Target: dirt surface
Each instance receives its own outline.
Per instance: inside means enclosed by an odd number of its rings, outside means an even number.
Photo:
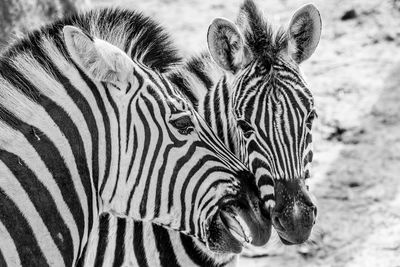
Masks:
[[[274,237],[261,253],[269,256],[252,259],[242,258],[241,266],[354,266],[393,267],[400,266],[400,8],[399,1],[359,0],[344,0],[332,1],[312,0],[321,12],[323,23],[322,39],[316,52],[309,61],[304,63],[303,70],[315,96],[319,117],[315,130],[315,161],[311,188],[319,201],[319,215],[316,229],[310,242],[302,246],[284,247]],[[206,47],[206,31],[211,20],[216,17],[224,17],[234,20],[241,1],[207,0],[151,0],[143,1],[121,0],[95,0],[96,5],[120,5],[141,10],[159,20],[171,33],[186,56],[202,50]],[[271,0],[265,1],[257,0],[258,4],[273,23],[286,25],[294,11],[309,1]]]

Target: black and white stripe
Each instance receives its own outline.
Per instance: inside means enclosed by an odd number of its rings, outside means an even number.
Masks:
[[[184,96],[205,119],[225,145],[240,158],[242,162],[249,165],[257,179],[260,192],[269,210],[275,206],[276,194],[285,195],[281,192],[276,192],[275,184],[277,180],[306,179],[310,177],[310,166],[312,159],[312,144],[311,127],[315,114],[313,97],[300,73],[296,62],[290,59],[289,55],[284,53],[288,47],[288,38],[282,30],[276,33],[259,17],[259,13],[252,1],[246,1],[242,8],[239,16],[242,29],[247,33],[248,44],[252,46],[252,59],[239,70],[225,72],[206,54],[194,57],[169,75]],[[225,266],[235,265],[236,257],[230,254],[215,254],[208,250],[205,245],[194,238],[147,223],[131,222],[123,222],[111,216],[103,215],[108,217],[107,233],[100,233],[99,247],[115,248],[114,253],[106,254],[108,262],[102,261],[97,266]],[[124,233],[118,232],[125,237],[126,243],[116,242],[122,238],[112,238],[119,229],[119,224],[123,224]],[[264,27],[265,31],[258,31],[258,34],[268,34],[257,41],[252,30],[257,27]],[[134,243],[141,239],[141,244],[132,248],[130,236],[135,236]],[[257,25],[250,25],[250,18]],[[94,251],[97,245],[93,244]]]
[[[96,238],[99,225],[103,227],[101,213],[108,212],[114,215],[153,222],[198,238],[208,243],[208,231],[213,217],[226,198],[236,200],[240,194],[258,194],[242,186],[244,177],[250,182],[251,177],[244,165],[227,150],[204,121],[159,71],[164,71],[177,61],[174,50],[170,48],[168,38],[157,24],[138,13],[116,9],[104,9],[70,17],[36,31],[9,48],[0,59],[0,264],[11,266],[74,266],[86,251],[88,242]],[[121,234],[127,229],[117,221],[117,243],[122,244]]]

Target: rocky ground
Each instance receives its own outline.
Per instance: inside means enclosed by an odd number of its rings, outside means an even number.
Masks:
[[[315,96],[318,110],[319,118],[315,131],[315,158],[312,188],[319,201],[319,211],[318,226],[310,242],[302,246],[284,247],[273,239],[263,252],[268,257],[242,258],[242,266],[372,266],[393,267],[400,266],[400,8],[399,1],[361,0],[342,0],[332,1],[312,0],[320,10],[323,20],[323,35],[317,51],[303,67],[304,72]],[[241,1],[207,0],[96,0],[94,5],[121,5],[142,10],[147,14],[156,17],[172,34],[186,56],[201,51],[205,46],[207,26],[213,18],[222,16],[234,20]],[[269,19],[275,23],[286,25],[295,9],[308,2],[303,0],[257,0]]]

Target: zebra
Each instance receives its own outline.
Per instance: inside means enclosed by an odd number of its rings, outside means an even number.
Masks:
[[[154,223],[199,239],[216,253],[238,253],[244,244],[264,244],[268,241],[271,225],[270,220],[260,210],[261,203],[253,175],[222,143],[195,110],[185,100],[162,72],[178,58],[168,36],[158,24],[138,12],[119,9],[100,9],[62,19],[33,32],[9,47],[0,59],[0,266],[76,266],[88,245],[96,236],[104,213],[119,217]]]
[[[295,12],[290,23],[287,31],[280,30],[274,31],[264,19],[253,1],[246,0],[240,9],[238,22],[240,29],[230,21],[219,18],[214,20],[209,29],[208,40],[210,55],[205,53],[191,58],[182,65],[172,70],[169,75],[175,86],[204,118],[224,144],[246,164],[256,176],[259,189],[265,204],[265,209],[270,215],[278,235],[284,244],[295,244],[304,242],[309,236],[317,214],[314,197],[310,193],[305,183],[310,175],[310,166],[312,159],[312,124],[316,114],[312,95],[299,71],[298,65],[313,53],[319,41],[321,25],[319,12],[314,5],[306,5]],[[131,220],[127,221],[104,214],[104,223],[99,233],[99,239],[91,244],[92,256],[85,266],[226,266],[235,265],[237,257],[230,253],[215,253],[208,250],[205,244],[196,239],[175,231],[169,231],[160,226]],[[270,127],[276,127],[275,133]],[[301,176],[292,177],[296,173]]]
[[[312,4],[305,5],[294,13],[287,30],[279,29],[275,32],[264,19],[263,15],[252,0],[246,0],[242,8],[237,21],[238,26],[226,19],[220,18],[215,19],[209,28],[207,38],[210,54],[217,65],[235,77],[229,82],[226,74],[215,86],[213,99],[224,98],[227,90],[232,93],[229,100],[232,109],[227,120],[231,120],[232,131],[237,131],[243,136],[241,150],[250,169],[256,176],[258,186],[265,204],[265,209],[269,211],[275,229],[284,244],[299,244],[308,239],[316,219],[317,209],[315,201],[308,189],[306,183],[310,177],[310,168],[313,156],[312,145],[312,123],[317,116],[313,96],[299,69],[299,65],[313,54],[319,42],[321,33],[321,18],[318,9]],[[214,114],[221,113],[220,108],[215,107]],[[206,106],[214,101],[205,101]],[[218,131],[218,136],[224,134]]]

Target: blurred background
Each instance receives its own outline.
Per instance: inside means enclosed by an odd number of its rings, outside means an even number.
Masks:
[[[242,258],[241,266],[347,266],[400,267],[400,0],[340,0],[332,1],[312,0],[320,10],[323,22],[322,40],[315,53],[302,67],[306,80],[314,93],[319,117],[314,129],[314,159],[311,189],[317,197],[319,205],[319,215],[316,228],[310,241],[300,246],[285,247],[274,237],[266,248]],[[234,21],[242,1],[211,0],[9,0],[0,0],[0,50],[9,42],[28,30],[76,9],[105,6],[120,6],[141,10],[146,14],[154,17],[170,32],[184,56],[189,56],[206,49],[206,29],[213,18],[222,16]],[[309,0],[255,0],[270,21],[277,25],[287,25],[293,12]]]

